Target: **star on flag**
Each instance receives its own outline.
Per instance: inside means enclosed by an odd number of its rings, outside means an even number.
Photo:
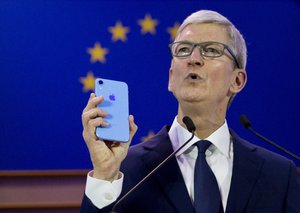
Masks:
[[[83,86],[83,91],[87,92],[88,91],[94,91],[94,83],[96,78],[94,76],[93,72],[88,72],[86,77],[80,77],[80,82],[83,84],[84,88]]]
[[[147,136],[145,136],[141,138],[141,142],[146,142],[147,141],[154,136],[155,136],[155,133],[153,131],[149,131]]]
[[[93,48],[88,48],[87,52],[91,55],[91,57],[90,61],[93,63],[97,62],[98,61],[102,63],[105,63],[106,61],[105,57],[108,52],[108,49],[101,47],[101,44],[97,42],[96,42]]]
[[[113,33],[112,34],[112,40],[115,41],[120,40],[124,42],[127,40],[127,36],[126,36],[129,31],[129,27],[126,27],[122,25],[122,22],[118,21],[117,21],[115,26],[113,27],[109,27],[109,32]]]
[[[175,22],[173,26],[174,27],[171,27],[167,28],[167,32],[171,35],[170,40],[173,41],[174,41],[179,27],[181,25],[177,22]]]
[[[138,20],[138,23],[141,27],[141,33],[144,34],[148,33],[153,34],[157,33],[156,32],[156,28],[154,28],[158,25],[158,21],[154,19],[153,20],[150,14],[146,14],[144,19],[142,19]]]

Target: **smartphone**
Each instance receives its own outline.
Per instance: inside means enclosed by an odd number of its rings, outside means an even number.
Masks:
[[[107,127],[102,127],[100,126],[96,128],[96,134],[98,138],[105,140],[121,142],[129,142],[129,110],[128,91],[128,87],[126,83],[119,81],[97,78],[95,81],[95,92],[96,96],[104,96],[104,101],[97,106],[107,112],[108,116],[103,119],[110,125]]]

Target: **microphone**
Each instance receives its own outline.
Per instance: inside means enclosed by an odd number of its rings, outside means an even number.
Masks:
[[[240,121],[244,127],[252,132],[252,133],[260,138],[266,142],[277,148],[287,154],[293,157],[298,160],[300,160],[300,157],[289,151],[277,144],[265,137],[260,134],[251,128],[251,123],[246,116],[247,115],[241,115],[240,117]]]
[[[196,130],[196,128],[193,122],[190,117],[186,116],[185,117],[184,116],[182,120],[183,122],[186,126],[188,131],[192,133]]]
[[[182,145],[176,150],[173,152],[167,157],[157,166],[150,172],[140,181],[124,195],[115,203],[110,212],[111,213],[117,213],[115,210],[116,207],[125,199],[135,190],[142,184],[151,176],[160,168],[174,156],[185,146],[192,140],[194,136],[194,132],[196,129],[196,128],[192,120],[187,116],[185,116],[182,120],[183,122],[186,126],[188,130],[188,131],[192,133],[192,136]]]

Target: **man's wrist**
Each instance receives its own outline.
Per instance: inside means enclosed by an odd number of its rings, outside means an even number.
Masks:
[[[100,172],[97,171],[97,170],[93,170],[95,171],[90,172],[91,177],[95,178],[96,179],[108,181],[112,182],[121,178],[121,174],[118,170],[116,173],[112,174],[104,174]]]

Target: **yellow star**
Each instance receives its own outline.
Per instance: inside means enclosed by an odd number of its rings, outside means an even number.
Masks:
[[[129,28],[128,27],[124,27],[120,21],[118,21],[114,27],[109,27],[109,32],[111,32],[113,37],[112,38],[113,42],[114,41],[120,40],[124,42],[127,40],[126,34],[129,32]]]
[[[106,59],[105,60],[105,56],[108,52],[108,49],[104,48],[101,47],[101,44],[97,42],[97,44],[96,42],[93,48],[88,48],[87,52],[91,55],[91,59],[90,59],[92,63],[96,63],[94,62],[98,61],[102,63],[105,63]]]
[[[180,25],[178,22],[175,22],[173,27],[171,27],[167,28],[167,31],[170,35],[171,36],[170,39],[172,41],[175,39],[178,29]]]
[[[156,33],[156,29],[155,28],[157,24],[158,26],[158,21],[154,19],[152,19],[150,14],[146,14],[144,19],[140,19],[138,20],[138,24],[140,25],[142,29],[141,30],[142,34],[144,34],[149,33],[154,34]]]
[[[94,83],[96,78],[95,78],[93,73],[92,72],[88,72],[86,77],[80,77],[80,82],[83,84],[84,88],[83,86],[83,91],[88,92],[86,91],[92,90],[90,91],[94,91]]]
[[[156,134],[152,131],[149,131],[147,136],[142,137],[141,140],[142,142],[146,142],[147,141],[155,135]]]

